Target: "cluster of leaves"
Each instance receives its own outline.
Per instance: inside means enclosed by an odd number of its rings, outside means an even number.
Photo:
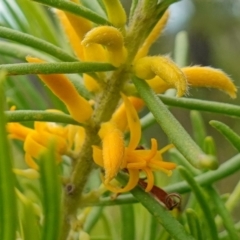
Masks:
[[[240,169],[240,154],[236,155],[222,164],[214,171],[198,170],[192,166],[199,163],[193,159],[199,159],[199,152],[194,149],[196,142],[209,157],[204,164],[210,169],[216,168],[214,139],[207,136],[202,118],[198,111],[205,111],[227,115],[231,117],[240,117],[240,107],[234,105],[187,98],[178,99],[163,95],[156,97],[146,83],[136,78],[134,82],[140,96],[145,100],[150,112],[142,118],[142,127],[146,128],[157,122],[164,130],[170,139],[174,137],[179,150],[193,162],[189,162],[176,150],[171,151],[170,158],[179,164],[178,169],[171,182],[164,190],[169,193],[177,192],[182,195],[184,205],[170,212],[150,194],[144,192],[141,187],[137,187],[128,194],[120,195],[114,200],[108,195],[92,197],[82,203],[83,210],[79,212],[78,223],[72,233],[71,239],[87,239],[86,232],[90,234],[92,239],[119,239],[117,231],[121,225],[121,239],[190,239],[239,239],[240,222],[234,222],[231,214],[237,206],[240,195],[240,187],[239,183],[228,197],[220,196],[214,185],[217,181],[225,178]],[[30,69],[16,62],[25,60],[26,54],[51,59],[73,62],[66,65],[59,63],[60,73],[77,73],[86,71],[89,65],[78,64],[69,52],[68,46],[63,42],[60,28],[52,18],[47,9],[31,1],[17,0],[11,3],[5,0],[1,3],[8,14],[1,13],[0,41],[1,69],[6,70],[10,76],[4,81],[6,75],[3,70],[0,75],[0,140],[0,239],[8,240],[13,239],[58,239],[61,231],[60,227],[62,207],[61,188],[58,176],[59,172],[66,172],[67,166],[56,168],[53,155],[54,149],[40,159],[40,180],[28,180],[15,176],[12,170],[16,167],[24,167],[22,160],[22,146],[13,145],[10,152],[5,127],[6,121],[13,122],[42,120],[73,124],[77,123],[69,116],[30,110],[33,109],[42,110],[52,107],[65,111],[65,106],[50,92],[46,92],[35,79],[25,76],[12,76],[31,73],[35,74],[43,72],[48,73],[49,69]],[[171,114],[166,105],[178,107],[192,110],[191,117],[193,127],[195,142],[186,133],[182,126]],[[98,1],[83,1],[83,5],[92,10],[86,11],[80,11],[74,12],[100,23],[104,18],[104,11]],[[226,125],[216,120],[209,123],[224,135],[236,149],[240,151],[240,137]],[[66,1],[62,0],[57,1],[35,0],[47,5],[71,11]],[[79,75],[75,74],[70,78],[82,96],[89,98],[88,93],[79,80]],[[94,173],[87,186],[88,190],[94,190],[99,182]],[[5,96],[10,100],[6,103],[25,110],[13,112],[6,111]],[[96,72],[101,69],[111,70],[111,65],[91,66]],[[121,182],[126,182],[128,177],[122,172],[118,177]],[[162,176],[158,176],[158,182],[168,181]],[[132,10],[138,1],[133,1]],[[172,1],[164,1],[168,6]]]

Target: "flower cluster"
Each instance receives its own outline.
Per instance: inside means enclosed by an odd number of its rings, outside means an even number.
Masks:
[[[115,66],[117,70],[111,74],[105,73],[83,74],[84,84],[93,97],[94,106],[79,94],[70,80],[63,74],[38,75],[42,81],[66,106],[73,119],[82,124],[88,126],[98,125],[99,130],[98,134],[101,140],[101,146],[92,145],[94,162],[105,170],[103,181],[107,189],[117,193],[130,191],[138,184],[140,171],[145,172],[147,179],[146,191],[150,191],[154,185],[154,178],[153,171],[162,171],[170,175],[176,164],[163,161],[162,154],[173,146],[171,144],[158,151],[157,139],[151,139],[151,149],[138,149],[141,136],[141,126],[137,112],[144,106],[144,102],[141,98],[132,97],[128,87],[131,82],[129,76],[134,75],[146,81],[156,93],[163,93],[170,88],[176,88],[178,98],[187,93],[189,87],[210,87],[219,89],[224,91],[232,97],[236,97],[236,87],[228,76],[221,71],[213,68],[196,66],[180,68],[167,56],[147,56],[150,47],[162,32],[169,18],[168,9],[162,16],[133,57],[129,55],[129,49],[125,42],[127,31],[125,27],[127,19],[126,14],[119,0],[103,0],[111,26],[95,26],[88,20],[64,11],[58,10],[56,12],[75,55],[82,61],[89,62],[107,62]],[[17,123],[8,123],[8,131],[11,137],[24,141],[25,159],[29,167],[37,169],[38,167],[34,160],[38,158],[39,154],[47,149],[49,141],[54,141],[56,146],[56,160],[60,163],[62,155],[68,155],[72,152],[79,153],[85,137],[84,127],[78,127],[70,125],[63,126],[53,123],[35,122],[33,130]],[[102,107],[99,96],[104,94],[112,84],[111,76],[119,74],[118,81],[122,81],[117,90],[121,104],[119,108],[115,107],[115,112],[110,113],[112,117],[99,124],[95,118],[96,109]],[[111,181],[121,169],[129,172],[129,182],[122,189],[112,185]],[[27,60],[29,64],[46,62],[44,60],[28,56]],[[125,131],[130,131],[130,140],[126,146],[124,139]],[[122,79],[121,72],[128,72]]]

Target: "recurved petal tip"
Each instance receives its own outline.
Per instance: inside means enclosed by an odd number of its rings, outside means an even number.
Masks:
[[[133,70],[137,77],[148,80],[153,78],[156,76],[158,76],[170,86],[177,89],[177,96],[179,97],[183,95],[187,92],[188,88],[187,81],[185,76],[181,70],[170,58],[163,56],[156,56],[152,57],[145,57],[141,58],[134,63]]]
[[[192,66],[194,67],[188,67],[182,68],[182,70],[185,75],[190,86],[197,87],[206,87],[215,88],[223,91],[228,94],[231,98],[236,98],[236,95],[237,89],[230,77],[229,77],[221,70],[208,67]]]

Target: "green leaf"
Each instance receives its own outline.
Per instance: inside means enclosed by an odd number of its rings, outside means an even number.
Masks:
[[[36,216],[34,206],[32,202],[28,199],[21,193],[17,190],[18,195],[20,200],[20,202],[19,206],[22,208],[20,222],[21,228],[20,234],[24,240],[30,240],[34,239],[35,240],[39,240],[40,238],[40,231],[39,216]]]
[[[215,240],[219,239],[218,238],[218,235],[216,226],[214,221],[214,217],[210,208],[209,205],[208,199],[205,196],[203,191],[200,186],[194,179],[190,173],[184,168],[180,166],[178,169],[182,177],[187,181],[195,195],[198,202],[202,210],[204,218],[204,222],[207,224],[203,225],[207,228],[209,233],[210,239]]]
[[[197,183],[202,186],[210,185],[215,182],[226,177],[231,175],[239,170],[240,170],[240,154],[238,154],[226,161],[222,164],[220,166],[217,170],[213,171],[209,171],[197,176],[194,178]],[[191,189],[188,184],[185,181],[177,183],[168,186],[163,189],[168,192],[172,192],[185,193],[190,191]]]
[[[29,29],[28,33],[40,38],[44,38],[45,40],[50,42],[56,45],[58,45],[59,41],[58,34],[56,27],[53,23],[51,17],[43,7],[26,0],[16,0],[16,2],[24,15],[28,24],[29,28]]]
[[[134,188],[131,192],[136,199],[155,217],[156,221],[158,221],[175,240],[194,240],[194,238],[186,232],[184,228],[171,214],[168,210],[164,207],[152,196],[148,193],[147,193],[140,187],[138,186]],[[117,178],[122,182],[120,183],[126,184],[128,180],[126,174],[120,173],[119,173]]]
[[[229,239],[234,240],[238,240],[239,238],[239,236],[234,226],[234,222],[229,212],[226,208],[220,196],[213,187],[207,187],[206,191],[208,192],[209,196],[211,196],[211,200],[213,203],[215,207],[217,212],[221,217],[224,225],[228,233],[229,237]]]
[[[190,172],[194,175],[198,175],[202,172],[201,171],[193,167],[182,155],[179,151],[175,149],[171,149],[169,152],[172,160],[176,163],[178,164],[176,165],[182,165],[184,167]]]
[[[4,85],[4,81],[5,73],[0,72],[0,120],[1,118],[0,125],[0,239],[11,240],[15,239],[17,218],[16,196],[14,190],[15,186],[14,181],[14,176],[12,170],[12,157],[10,153],[10,149],[9,147],[5,125],[6,124],[4,112],[5,104],[5,97],[3,85]]]
[[[83,62],[59,62],[55,63],[30,63],[8,64],[4,64],[0,65],[0,70],[6,70],[8,75],[15,75],[36,74],[48,74],[69,73],[87,73],[92,72],[111,71],[116,69],[115,67],[108,63]]]
[[[78,4],[74,3],[70,1],[62,0],[55,1],[43,0],[33,0],[31,1],[42,3],[42,4],[66,11],[82,17],[87,19],[95,23],[103,25],[111,25],[107,20],[98,15],[94,12],[85,7]]]
[[[125,240],[130,240],[135,239],[135,227],[134,212],[133,205],[127,204],[126,205],[122,205],[120,208],[121,212],[122,224],[121,238]]]
[[[222,103],[218,102],[201,100],[188,98],[183,98],[169,97],[162,95],[158,95],[159,97],[166,105],[178,107],[187,109],[203,111],[212,112],[226,115],[231,116],[240,117],[240,107],[237,105]]]
[[[211,126],[212,126],[216,129],[221,133],[222,133],[227,140],[240,152],[240,136],[237,134],[229,127],[225,124],[219,121],[212,120],[209,122]]]
[[[15,43],[10,42],[0,41],[0,52],[2,56],[9,56],[16,59],[19,59],[25,62],[26,60],[26,56],[30,55],[31,56],[37,57],[41,59],[43,59],[47,61],[53,61],[54,58],[50,56],[32,48]]]
[[[207,135],[206,132],[205,125],[203,119],[201,115],[198,111],[194,111],[194,110],[190,112],[191,124],[192,124],[194,139],[199,146],[203,149],[204,140]]]
[[[70,55],[59,47],[56,46],[48,42],[36,37],[32,36],[28,34],[17,31],[9,28],[3,27],[0,26],[0,37],[6,39],[14,41],[26,45],[24,46],[29,46],[42,51],[51,55],[63,61],[68,61],[72,62],[74,61],[78,61],[78,59]]]
[[[18,29],[24,32],[27,32],[27,26],[24,22],[21,15],[19,15],[18,11],[16,11],[17,6],[15,1],[14,3],[13,1],[10,5],[10,2],[6,0],[3,0],[3,4],[4,4],[6,9],[3,14],[5,13],[5,14],[7,13],[10,17],[11,21],[14,21],[16,25],[17,29]],[[12,23],[11,25],[13,25]]]
[[[192,209],[187,209],[186,212],[187,220],[190,231],[190,232],[195,238],[195,239],[199,240],[203,240],[202,231],[199,218],[197,215],[197,213]]]
[[[60,236],[61,208],[61,193],[60,178],[58,175],[58,169],[56,163],[54,149],[53,145],[49,145],[51,146],[47,149],[50,151],[44,153],[40,158],[39,162],[40,170],[40,180],[43,196],[43,203],[44,219],[42,235],[42,240],[51,240],[56,239]]]
[[[103,213],[103,206],[99,206],[101,207],[96,207],[92,208],[92,209],[85,222],[84,223],[83,230],[88,233],[90,233],[93,228]]]
[[[204,141],[203,150],[208,154],[215,156],[217,155],[217,152],[215,142],[213,138],[214,137],[208,136],[204,139]]]
[[[154,116],[156,120],[166,134],[170,140],[175,146],[182,154],[194,167],[202,169],[202,168],[217,169],[217,163],[216,159],[212,156],[206,155],[192,139],[182,126],[174,117],[168,109],[156,95],[145,81],[138,78],[134,76],[133,82],[135,85],[141,98],[145,101],[145,103]]]
[[[7,111],[5,112],[7,119],[8,122],[15,122],[34,121],[54,122],[73,124],[74,125],[81,125],[81,124],[72,119],[71,116],[63,113],[59,113],[46,111],[38,110],[40,111],[32,110],[17,110],[15,111]]]

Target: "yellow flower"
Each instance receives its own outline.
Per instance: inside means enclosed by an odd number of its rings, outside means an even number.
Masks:
[[[180,97],[188,93],[189,87],[207,87],[216,88],[224,91],[235,98],[237,89],[229,77],[224,72],[208,67],[195,67],[179,68],[169,57],[161,56],[147,56],[149,49],[163,31],[168,21],[170,13],[167,9],[138,50],[133,61],[128,59],[128,50],[125,46],[125,34],[126,14],[119,0],[103,0],[105,6],[108,18],[114,26],[101,26],[93,27],[93,24],[87,20],[69,13],[65,13],[61,11],[56,11],[59,17],[71,44],[74,51],[79,58],[84,61],[93,61],[108,62],[118,67],[124,64],[131,66],[131,70],[133,74],[142,79],[146,80],[156,93],[162,93],[171,88],[177,89],[177,96]],[[99,80],[106,82],[106,76],[102,73],[96,73],[99,79],[95,79],[92,77],[84,74],[84,80],[86,88],[92,92],[99,92],[101,88]],[[114,14],[118,11],[118,15]]]
[[[138,145],[141,137],[141,127],[137,112],[129,100],[125,95],[121,94],[126,109],[126,113],[130,134],[130,139],[127,147],[124,143],[124,135],[123,131],[119,130],[114,123],[110,121],[103,124],[100,130],[99,135],[102,140],[102,149],[96,146],[93,146],[93,156],[95,163],[99,165],[105,169],[104,183],[107,189],[116,193],[120,193],[129,191],[135,187],[139,180],[139,172],[141,171],[145,172],[148,181],[145,191],[150,191],[154,184],[154,178],[153,171],[160,170],[170,175],[172,170],[177,166],[174,163],[164,162],[162,158],[162,153],[174,146],[171,144],[159,151],[156,149],[158,148],[156,139],[151,139],[152,146],[150,150],[138,149]],[[110,182],[121,169],[127,169],[129,176],[129,181],[126,186],[122,188],[118,188],[110,184]]]
[[[107,26],[101,26],[99,27],[93,28],[92,30],[87,33],[82,43],[85,47],[88,47],[92,45],[90,44],[99,44],[105,47],[107,51],[108,57],[108,61],[112,64],[117,67],[124,63],[126,61],[127,55],[127,51],[125,47],[124,46],[124,38],[121,32],[117,29],[113,27]]]
[[[35,161],[43,152],[48,150],[49,145],[52,141],[55,145],[56,150],[55,154],[55,158],[58,163],[62,161],[61,156],[65,155],[69,155],[73,156],[75,152],[78,153],[82,145],[85,138],[85,131],[83,127],[70,125],[64,126],[55,123],[47,122],[34,122],[34,129],[29,128],[24,126],[19,123],[7,123],[7,130],[11,139],[15,139],[20,140],[24,142],[25,160],[26,163],[30,168],[38,170],[38,166]]]
[[[160,77],[161,79],[169,85],[174,86],[177,90],[177,94],[179,97],[183,95],[187,92],[188,87],[187,84],[187,80],[185,76],[181,70],[170,58],[162,56],[157,56],[155,57],[143,57],[136,61],[133,67],[135,73],[137,77],[148,80],[153,78],[156,76]]]
[[[48,74],[46,75],[39,75],[39,77],[51,90],[58,98],[64,102],[69,112],[73,118],[77,121],[81,123],[87,121],[91,116],[93,111],[91,106],[89,102],[81,96],[79,94],[72,83],[71,82],[65,75],[61,74]],[[37,58],[27,57],[27,61],[31,63],[43,63],[44,61],[40,59]]]

